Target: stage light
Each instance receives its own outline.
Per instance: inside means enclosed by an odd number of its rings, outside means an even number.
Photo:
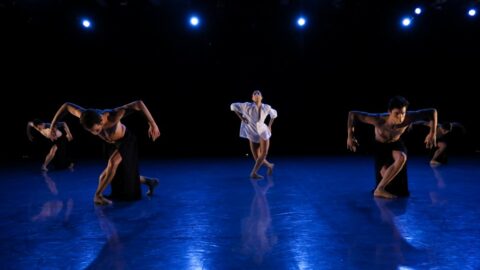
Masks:
[[[92,24],[90,20],[88,19],[82,19],[82,26],[87,29],[91,28]]]
[[[404,17],[401,22],[402,26],[405,27],[409,27],[411,25],[412,21],[413,20],[409,17]]]
[[[198,17],[197,16],[193,16],[191,17],[190,18],[190,22],[191,26],[196,27],[199,25],[200,21]]]
[[[304,27],[306,24],[306,19],[303,17],[299,17],[297,20],[297,25],[300,27]]]
[[[468,11],[468,15],[471,17],[474,17],[476,14],[476,9],[472,8],[471,7]]]

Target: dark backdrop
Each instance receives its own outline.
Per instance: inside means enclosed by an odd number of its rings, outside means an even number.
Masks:
[[[87,107],[110,108],[141,98],[153,113],[163,134],[155,145],[147,140],[147,124],[140,115],[132,115],[125,122],[139,137],[142,154],[146,156],[163,157],[243,155],[248,152],[247,142],[238,138],[239,120],[229,109],[230,102],[249,101],[253,89],[262,89],[265,102],[278,110],[279,116],[274,125],[271,150],[272,155],[345,154],[347,112],[352,109],[379,112],[385,111],[390,96],[401,94],[411,101],[411,109],[434,107],[438,109],[440,121],[460,121],[467,127],[468,135],[457,142],[460,152],[472,153],[479,147],[476,139],[479,135],[477,95],[480,39],[480,20],[466,17],[466,8],[474,1],[448,1],[442,5],[417,1],[231,1],[227,0],[209,1],[88,1],[1,1],[0,8],[2,119],[2,160],[14,160],[38,155],[42,143],[29,144],[25,135],[25,123],[35,117],[50,121],[54,113],[65,100]],[[67,117],[76,139],[72,146],[77,156],[93,157],[101,154],[101,143],[81,128],[76,118]],[[400,28],[400,17],[411,13],[416,4],[423,4],[425,13],[414,19],[413,27],[405,29]],[[407,136],[412,151],[422,153],[421,144],[426,131],[421,128]],[[200,15],[201,23],[198,29],[188,27],[188,16],[193,13]],[[373,132],[371,128],[360,127],[361,139],[367,147]],[[301,13],[307,17],[307,25],[303,30],[295,27],[295,17]],[[79,22],[84,15],[93,20],[93,29],[86,31],[82,29]]]

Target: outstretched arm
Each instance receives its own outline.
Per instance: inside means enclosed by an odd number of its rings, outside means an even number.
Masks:
[[[357,111],[350,111],[348,116],[347,125],[347,148],[352,151],[355,152],[358,145],[359,145],[355,137],[354,136],[354,122],[357,121],[364,123],[369,124],[376,126],[379,122],[381,118],[379,114],[374,114],[365,112]]]
[[[60,120],[64,117],[66,113],[69,113],[73,115],[78,118],[80,118],[81,114],[86,110],[84,108],[75,104],[69,102],[65,102],[59,109],[56,113],[51,123],[50,136],[51,140],[56,139],[56,131],[55,133],[57,122]]]
[[[111,121],[117,122],[125,116],[129,110],[141,111],[147,119],[149,126],[148,134],[150,138],[154,141],[160,136],[160,132],[158,127],[153,117],[148,109],[142,100],[138,100],[122,106],[114,109],[113,112]]]
[[[408,112],[407,111],[406,120],[406,124],[415,123],[413,122],[424,120],[428,120],[428,126],[430,127],[430,131],[425,140],[425,143],[427,148],[431,148],[436,147],[436,142],[437,122],[438,122],[437,118],[438,118],[436,109],[430,108],[432,109],[424,109],[416,111]]]

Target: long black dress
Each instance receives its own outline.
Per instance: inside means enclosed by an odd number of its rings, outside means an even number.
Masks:
[[[113,144],[107,143],[107,148],[108,158],[116,150],[118,150],[122,158],[122,160],[118,167],[114,177],[111,183],[111,193],[108,197],[109,199],[123,201],[132,201],[141,199],[140,177],[138,159],[138,147],[135,135],[126,128],[124,137]]]

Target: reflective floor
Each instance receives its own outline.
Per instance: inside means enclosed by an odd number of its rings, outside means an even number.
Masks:
[[[276,164],[275,176],[259,181],[251,181],[248,177],[253,161],[246,159],[212,160],[141,161],[142,174],[160,177],[160,184],[154,196],[134,203],[118,203],[105,207],[95,207],[92,201],[98,178],[104,164],[95,162],[79,163],[74,171],[54,172],[42,175],[38,166],[19,166],[1,170],[0,239],[2,269],[370,269],[480,269],[480,159],[452,159],[450,165],[432,169],[425,158],[413,158],[408,161],[411,198],[390,201],[372,198],[371,191],[374,181],[372,160],[368,157],[296,158],[271,158]]]

